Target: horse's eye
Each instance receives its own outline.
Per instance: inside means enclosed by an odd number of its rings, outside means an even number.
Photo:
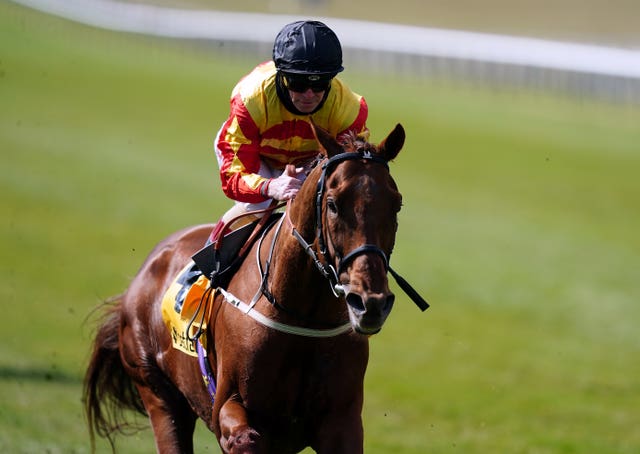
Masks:
[[[327,208],[331,213],[336,214],[338,210],[334,200],[329,198],[328,200],[327,198]]]

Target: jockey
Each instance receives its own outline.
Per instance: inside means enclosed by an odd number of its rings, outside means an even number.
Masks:
[[[291,199],[295,196],[306,176],[309,163],[317,157],[319,148],[310,125],[310,119],[339,139],[345,134],[354,133],[368,140],[369,132],[366,125],[368,107],[363,97],[353,92],[336,75],[343,70],[341,45],[335,33],[323,23],[315,21],[298,21],[285,26],[276,37],[273,49],[273,60],[261,64],[239,81],[231,93],[230,114],[217,134],[214,144],[223,192],[236,203],[222,217],[210,235],[209,242],[214,241],[223,227],[236,228],[250,221],[240,221],[232,226],[226,225],[233,219],[246,212],[266,208],[275,200],[279,201]]]

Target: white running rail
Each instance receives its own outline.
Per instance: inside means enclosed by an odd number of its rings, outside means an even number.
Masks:
[[[636,50],[538,39],[380,23],[322,17],[317,17],[336,31],[346,51],[350,49],[436,59],[559,71],[588,76],[603,76],[607,79],[619,78],[628,84],[640,85],[640,50]],[[107,0],[12,0],[22,5],[78,22],[102,28],[165,37],[255,43],[270,45],[283,25],[301,17],[267,14],[243,13],[203,10],[187,10]]]

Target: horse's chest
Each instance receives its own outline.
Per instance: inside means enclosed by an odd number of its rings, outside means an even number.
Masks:
[[[361,389],[366,365],[366,352],[359,344],[353,345],[349,349],[339,348],[331,342],[324,348],[303,348],[299,345],[288,348],[278,348],[266,349],[255,352],[253,357],[247,361],[241,393],[246,396],[248,406],[254,404],[258,407],[278,407],[287,414],[292,412],[301,414],[314,413],[337,399],[342,399],[344,395]]]

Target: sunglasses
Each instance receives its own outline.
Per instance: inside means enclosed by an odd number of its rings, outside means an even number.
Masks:
[[[321,78],[317,76],[285,76],[284,78],[286,87],[293,92],[303,93],[310,89],[315,93],[319,93],[328,90],[331,83],[331,78]],[[315,80],[309,80],[315,78]]]

